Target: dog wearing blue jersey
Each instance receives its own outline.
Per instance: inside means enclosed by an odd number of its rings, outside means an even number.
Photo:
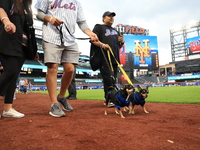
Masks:
[[[114,89],[116,88],[110,87],[109,86],[108,93],[106,98],[106,102],[105,113],[103,114],[107,115],[107,111],[108,103],[110,102],[114,103],[115,107],[115,113],[120,115],[121,118],[125,118],[123,114],[121,109],[122,107],[126,107],[128,109],[129,109],[128,106],[129,107],[131,100],[132,99],[130,95],[131,95],[135,92],[135,88],[131,85],[125,85],[122,89],[118,90]]]
[[[134,111],[134,106],[137,105],[141,105],[145,113],[150,113],[146,110],[145,105],[145,100],[148,96],[149,93],[148,86],[145,88],[144,89],[142,88],[138,85],[137,87],[138,91],[136,91],[129,97],[131,97],[130,101],[131,100],[132,105],[129,106],[129,114],[135,114]]]

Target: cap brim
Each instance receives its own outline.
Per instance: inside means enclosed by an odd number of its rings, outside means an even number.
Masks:
[[[111,13],[109,14],[115,16],[117,15],[113,12]]]
[[[103,16],[104,17],[112,15],[112,16],[116,16],[115,12],[105,12]]]
[[[111,13],[106,14],[106,16],[111,16],[109,15],[115,16],[117,15],[113,12],[109,12]]]

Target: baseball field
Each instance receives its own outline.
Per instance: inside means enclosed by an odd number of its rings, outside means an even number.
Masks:
[[[126,149],[136,150],[199,150],[200,144],[200,94],[200,87],[196,86],[190,86],[186,87],[169,87],[149,88],[149,96],[146,100],[146,109],[151,113],[145,114],[140,106],[136,106],[134,115],[129,115],[128,113],[124,112],[125,119],[122,119],[114,113],[114,108],[109,108],[107,117],[104,114],[104,108],[102,96],[103,90],[78,90],[77,100],[69,100],[68,102],[73,106],[74,110],[71,112],[66,112],[67,116],[60,118],[55,118],[49,115],[50,104],[49,95],[43,92],[37,93],[31,93],[25,94],[17,93],[17,98],[14,102],[14,108],[19,111],[25,114],[25,117],[20,119],[12,118],[0,118],[0,150],[8,150],[12,149],[19,150],[55,150],[59,149],[74,150],[128,150]],[[3,111],[3,98],[0,98],[0,110]]]

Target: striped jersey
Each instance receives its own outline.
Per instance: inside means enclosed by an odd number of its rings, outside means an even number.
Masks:
[[[62,40],[63,40],[65,46],[69,46],[74,44],[75,42],[75,38],[70,35],[65,26],[66,25],[72,35],[75,31],[75,27],[77,22],[86,21],[85,18],[81,4],[76,0],[37,0],[36,5],[35,3],[35,8],[40,10],[44,12],[46,15],[54,17],[59,19],[63,21],[65,25],[61,24],[62,28],[61,29],[63,36]],[[48,22],[44,22],[43,25],[43,39],[44,41],[58,45],[61,45],[61,40],[60,31],[54,26],[52,24]],[[59,29],[61,28],[59,27],[58,27]]]

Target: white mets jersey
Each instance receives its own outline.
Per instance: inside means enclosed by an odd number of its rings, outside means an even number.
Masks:
[[[44,12],[46,15],[54,17],[59,19],[63,21],[65,25],[62,24],[62,30],[63,36],[62,40],[63,40],[65,46],[69,46],[74,44],[75,43],[75,39],[70,35],[65,26],[66,25],[72,35],[75,31],[75,27],[77,22],[85,21],[85,17],[80,3],[76,0],[37,0],[36,5],[35,3],[35,8],[40,10]],[[43,25],[43,40],[57,45],[61,45],[61,38],[59,30],[54,26],[48,22],[44,22]],[[58,27],[59,29],[61,28],[59,27]]]

